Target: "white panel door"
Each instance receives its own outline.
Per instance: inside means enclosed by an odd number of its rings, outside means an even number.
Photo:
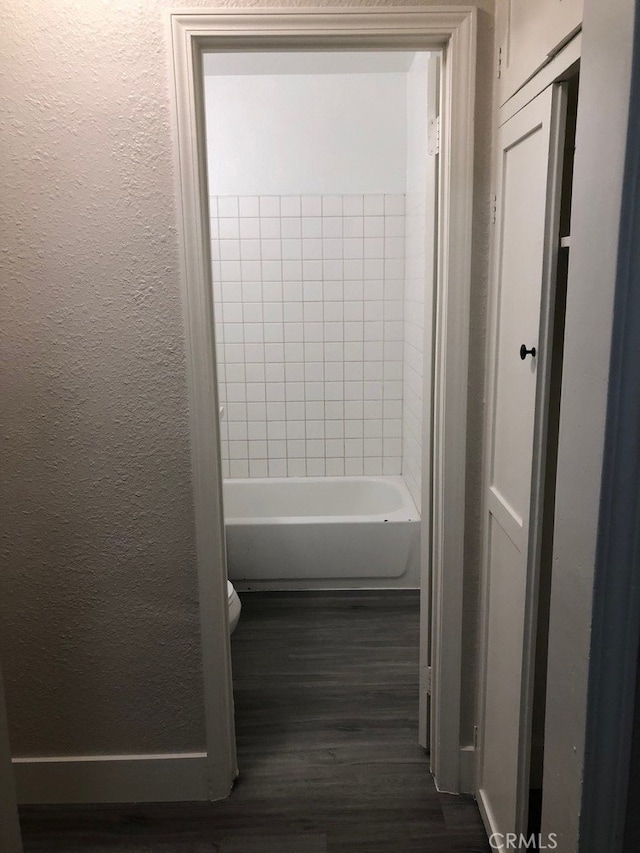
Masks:
[[[563,88],[551,86],[501,127],[498,138],[497,193],[492,288],[492,324],[484,526],[485,577],[483,707],[481,712],[478,790],[480,807],[489,833],[526,831],[535,613],[536,609],[538,528],[542,483],[541,463],[546,421],[546,390],[549,360],[547,351],[558,239],[559,173],[564,132],[565,98]],[[521,358],[521,346],[532,352]]]

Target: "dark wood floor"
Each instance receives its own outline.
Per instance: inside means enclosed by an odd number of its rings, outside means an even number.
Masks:
[[[85,853],[347,853],[485,853],[490,849],[473,799],[437,793],[428,771],[428,759],[417,743],[418,598],[413,592],[382,592],[353,593],[244,593],[242,618],[232,640],[238,753],[241,775],[230,798],[222,803],[35,809],[22,809],[25,851],[81,851]]]

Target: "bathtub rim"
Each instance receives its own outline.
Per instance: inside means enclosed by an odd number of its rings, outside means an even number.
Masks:
[[[272,524],[273,525],[296,524],[349,523],[347,524],[373,523],[421,522],[421,516],[401,475],[340,475],[336,476],[286,477],[228,478],[223,479],[223,512],[225,525],[239,526]],[[357,514],[349,515],[341,514],[333,515],[329,514],[309,516],[305,515],[295,516],[227,516],[224,512],[224,485],[229,482],[245,485],[259,483],[270,483],[277,485],[296,483],[332,482],[339,483],[347,481],[352,482],[370,481],[381,482],[387,486],[391,486],[402,495],[402,507],[389,513]]]

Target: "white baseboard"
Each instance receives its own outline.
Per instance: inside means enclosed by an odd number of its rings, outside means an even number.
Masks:
[[[120,803],[131,802],[206,801],[212,799],[208,777],[208,762],[206,753],[181,753],[107,756],[13,758],[18,803],[22,804]]]
[[[473,745],[469,745],[460,748],[460,754],[459,766],[460,782],[460,793],[475,794],[475,749]]]

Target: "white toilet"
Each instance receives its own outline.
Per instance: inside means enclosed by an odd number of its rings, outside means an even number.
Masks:
[[[231,582],[227,581],[228,604],[229,624],[230,633],[233,633],[239,620],[241,609],[241,603],[238,595]]]

